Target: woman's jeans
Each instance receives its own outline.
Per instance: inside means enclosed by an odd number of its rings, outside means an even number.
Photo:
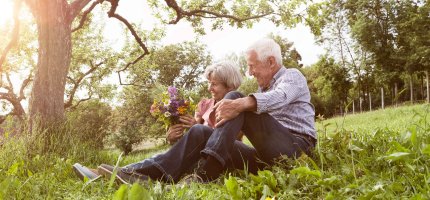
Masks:
[[[300,156],[302,152],[309,154],[310,150],[314,145],[283,126],[267,113],[257,114],[253,112],[243,112],[233,119],[226,122],[221,126],[215,129],[199,124],[195,125],[175,144],[166,153],[157,155],[151,158],[125,166],[122,170],[127,173],[138,172],[146,168],[158,168],[164,175],[163,180],[176,182],[186,173],[191,171],[202,157],[209,155],[217,159],[225,168],[246,169],[252,173],[256,173],[258,169],[262,168],[265,164],[272,164],[274,159],[284,155],[293,158]],[[241,142],[236,140],[237,135],[241,129],[244,134],[254,147],[251,147]],[[234,99],[244,97],[240,92],[230,92],[223,98],[230,99]]]

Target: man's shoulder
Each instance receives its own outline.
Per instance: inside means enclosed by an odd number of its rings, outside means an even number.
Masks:
[[[305,78],[301,71],[296,68],[285,68],[284,72],[281,77],[283,77],[283,79],[292,80],[301,80]]]
[[[302,74],[301,71],[296,68],[291,68],[293,67],[289,68],[284,68],[286,69],[285,72],[285,73],[298,74]]]

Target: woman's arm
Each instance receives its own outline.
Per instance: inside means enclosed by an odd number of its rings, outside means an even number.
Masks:
[[[184,128],[182,124],[176,124],[169,127],[167,134],[167,141],[171,144],[173,144],[182,137],[184,130]]]

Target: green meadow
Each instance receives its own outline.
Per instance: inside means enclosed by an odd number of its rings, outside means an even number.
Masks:
[[[60,130],[49,140],[53,144],[49,149],[45,149],[46,138],[43,132],[39,132],[3,138],[0,150],[0,199],[430,199],[430,120],[428,103],[387,109],[322,120],[317,120],[319,143],[312,156],[302,156],[296,160],[280,159],[275,166],[261,171],[255,175],[240,171],[228,172],[214,183],[206,184],[191,183],[191,185],[179,184],[173,185],[153,181],[134,185],[118,185],[111,179],[107,178],[92,182],[84,182],[79,180],[72,171],[72,166],[76,161],[93,168],[102,163],[123,165],[146,158],[156,153],[162,152],[169,146],[164,146],[132,152],[129,156],[120,156],[119,151],[107,149],[100,152],[93,152],[90,148],[75,141],[72,136],[73,132],[66,127]]]

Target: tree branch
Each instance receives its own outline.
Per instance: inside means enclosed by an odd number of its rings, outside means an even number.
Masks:
[[[18,101],[20,101],[24,99],[25,99],[24,90],[33,79],[32,78],[32,72],[30,72],[29,76],[24,80],[21,86],[20,90],[20,94],[18,98]]]
[[[143,50],[144,51],[143,54],[136,59],[132,62],[128,63],[124,68],[118,71],[118,73],[121,71],[125,71],[129,66],[134,64],[141,60],[143,57],[149,54],[149,51],[145,44],[143,43],[141,38],[139,37],[137,33],[133,27],[125,18],[120,15],[116,14],[115,12],[117,8],[119,0],[108,0],[111,4],[111,8],[108,12],[108,16],[117,19],[126,25],[129,30],[139,45]]]
[[[65,104],[64,103],[64,108],[67,108],[72,106],[73,100],[76,92],[80,85],[80,84],[85,77],[90,74],[97,69],[100,65],[104,64],[104,62],[101,62],[95,65],[91,62],[90,63],[91,67],[88,71],[83,74],[76,80],[68,76],[67,78],[73,81],[74,86],[71,91],[69,97],[69,98]]]
[[[9,114],[5,114],[7,115],[0,115],[0,124],[2,124],[6,119]],[[0,145],[1,147],[1,142]]]
[[[12,31],[12,39],[3,51],[1,56],[0,59],[0,76],[3,70],[2,69],[3,62],[6,60],[6,57],[8,53],[11,49],[13,47],[18,43],[19,31],[20,24],[19,15],[22,0],[16,0],[14,6],[13,15],[14,23],[14,27]]]
[[[90,97],[88,97],[84,99],[80,99],[75,105],[68,107],[73,110],[74,109],[78,106],[79,106],[79,104],[85,101],[87,101],[91,99],[92,97],[92,91],[89,96]]]
[[[71,22],[81,11],[91,0],[76,0],[70,4],[70,10],[69,15]]]
[[[105,1],[103,0],[98,0],[94,2],[93,2],[91,6],[86,10],[84,11],[80,20],[80,21],[79,25],[75,28],[72,29],[72,32],[74,32],[78,30],[83,27],[84,23],[86,20],[89,13],[99,4],[103,3]]]
[[[141,85],[133,83],[122,83],[121,75],[121,71],[117,71],[120,84],[120,85],[129,86],[144,87],[148,87],[144,85]]]
[[[177,24],[181,19],[185,17],[198,16],[204,18],[224,18],[231,19],[237,22],[241,22],[253,19],[261,18],[271,14],[274,12],[271,12],[260,15],[253,16],[242,18],[231,15],[218,13],[216,12],[206,10],[198,9],[193,10],[189,11],[186,11],[179,7],[176,1],[177,0],[165,0],[167,6],[175,10],[176,14],[176,19],[170,21],[169,24]]]

